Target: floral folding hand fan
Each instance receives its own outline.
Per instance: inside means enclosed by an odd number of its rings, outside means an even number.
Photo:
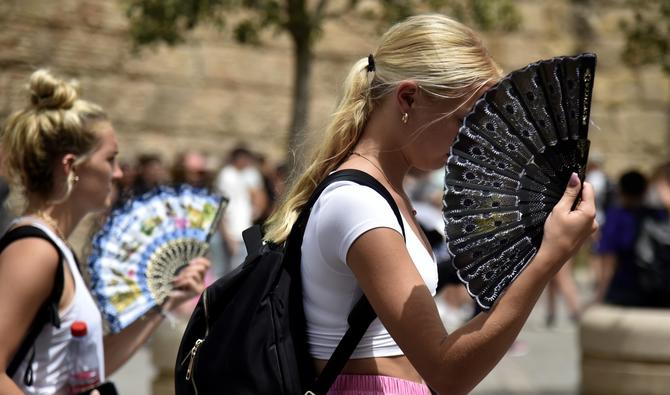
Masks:
[[[161,187],[128,201],[121,207],[113,211],[100,231],[94,236],[91,253],[88,262],[91,278],[92,291],[112,332],[119,332],[139,318],[153,307],[162,304],[172,289],[171,280],[192,259],[202,256],[207,252],[209,238],[216,228],[227,200],[203,190],[184,185],[176,188]]]
[[[452,148],[446,167],[443,209],[447,245],[459,277],[480,306],[487,311],[511,282],[517,277],[535,255],[542,240],[544,221],[562,196],[572,172],[576,172],[583,181],[589,148],[588,125],[596,61],[595,54],[584,54],[573,57],[560,57],[531,64],[506,76],[481,98],[466,117]]]

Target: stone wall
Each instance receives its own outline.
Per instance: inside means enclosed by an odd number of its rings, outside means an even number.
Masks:
[[[127,34],[127,27],[120,1],[82,0],[2,0],[0,8],[0,121],[24,102],[23,86],[30,72],[37,67],[46,66],[57,72],[80,80],[84,97],[99,103],[108,110],[119,132],[123,156],[129,158],[141,151],[159,152],[169,159],[175,151],[190,147],[204,149],[220,158],[240,139],[277,161],[285,156],[286,133],[290,120],[292,73],[292,49],[286,36],[268,36],[261,47],[244,47],[234,44],[228,35],[206,28],[200,28],[190,36],[186,44],[175,48],[159,47],[132,54]],[[605,169],[613,175],[633,166],[647,170],[668,157],[668,109],[670,105],[670,83],[657,67],[631,71],[621,64],[619,55],[624,40],[618,26],[619,20],[629,16],[618,0],[591,0],[588,6],[575,6],[571,0],[517,1],[524,17],[521,31],[507,35],[486,35],[485,40],[496,58],[508,72],[540,58],[591,50],[599,55],[591,129],[593,149],[605,155]],[[374,28],[349,20],[328,23],[316,50],[310,130],[313,135],[322,129],[335,103],[340,84],[353,61],[369,54],[376,39]]]

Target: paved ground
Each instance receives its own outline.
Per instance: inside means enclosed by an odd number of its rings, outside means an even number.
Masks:
[[[471,394],[476,395],[577,395],[579,360],[577,330],[575,326],[566,319],[567,315],[561,310],[555,327],[548,329],[544,323],[544,304],[542,299],[518,338],[518,342],[493,371]],[[145,347],[133,357],[133,359],[111,378],[116,383],[121,395],[151,395],[151,380],[155,372],[150,359],[149,349]]]
[[[544,310],[540,304],[536,309],[519,336],[517,343],[492,372],[472,393],[476,395],[574,395],[578,394],[579,370],[578,332],[576,326],[565,319],[559,320],[554,328],[548,330],[544,323]],[[561,318],[567,317],[564,313]]]

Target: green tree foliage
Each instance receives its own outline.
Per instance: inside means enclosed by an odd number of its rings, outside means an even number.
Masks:
[[[660,65],[666,73],[670,74],[670,0],[627,0],[626,2],[633,12],[633,19],[622,21],[622,28],[626,37],[626,42],[622,56],[624,62],[632,66],[651,64]]]
[[[187,32],[202,23],[210,23],[232,33],[237,41],[244,44],[259,44],[262,31],[269,30],[290,35],[294,49],[293,115],[289,133],[288,150],[292,153],[302,139],[301,133],[306,129],[309,101],[309,83],[313,54],[313,45],[320,36],[323,25],[326,20],[344,16],[366,18],[377,21],[381,28],[416,13],[432,11],[443,12],[483,31],[497,30],[508,31],[513,30],[521,23],[521,17],[511,0],[379,0],[375,1],[345,0],[126,0],[131,35],[137,47],[162,42],[172,45],[182,42]],[[290,157],[290,165],[292,169],[296,158]]]

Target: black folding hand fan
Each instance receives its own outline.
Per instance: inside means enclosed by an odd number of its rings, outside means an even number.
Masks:
[[[483,96],[464,120],[446,165],[445,187],[443,212],[446,226],[446,242],[459,277],[480,306],[487,311],[501,294],[535,256],[541,242],[545,220],[562,195],[572,172],[576,172],[583,181],[589,148],[588,127],[596,60],[595,54],[583,54],[573,57],[560,57],[531,64],[506,76]]]

